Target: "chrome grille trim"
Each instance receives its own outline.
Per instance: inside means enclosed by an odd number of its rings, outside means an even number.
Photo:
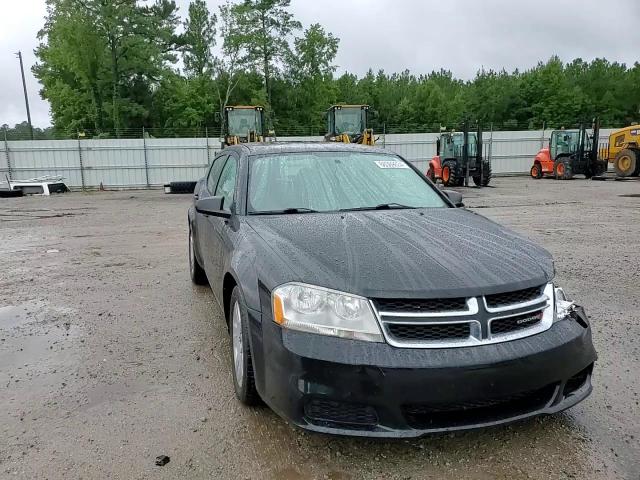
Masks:
[[[474,297],[466,299],[467,310],[454,311],[432,312],[389,312],[381,311],[378,313],[382,316],[389,317],[416,318],[440,318],[455,317],[476,315],[479,311],[478,300]],[[448,323],[454,323],[453,321]]]
[[[555,317],[553,284],[549,283],[544,288],[538,298],[525,302],[493,308],[488,307],[484,296],[468,298],[466,302],[467,308],[462,311],[424,312],[390,312],[378,311],[374,302],[370,300],[371,307],[377,319],[386,342],[394,347],[403,348],[446,348],[465,347],[494,344],[523,338],[540,333],[549,329],[553,323]],[[388,325],[392,324],[413,325],[428,325],[458,324],[469,323],[470,336],[464,339],[407,341],[396,338],[390,333]],[[537,324],[511,332],[492,335],[491,328],[491,322],[495,320],[530,314],[542,311],[542,318]]]
[[[487,304],[486,299],[483,295],[482,299],[484,306],[487,312],[492,313],[497,313],[511,311],[517,309],[526,308],[530,307],[534,305],[542,304],[549,301],[549,297],[543,293],[542,295],[535,299],[529,301],[497,307],[489,307]]]

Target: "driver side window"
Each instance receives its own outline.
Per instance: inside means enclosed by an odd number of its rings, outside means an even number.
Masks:
[[[215,196],[222,196],[224,199],[222,205],[222,210],[229,212],[231,210],[231,206],[233,202],[236,184],[237,161],[235,157],[229,156],[220,176],[216,189]]]
[[[213,163],[209,171],[209,174],[207,178],[207,190],[210,195],[213,196],[217,185],[220,172],[225,164],[225,162],[229,155],[222,155],[214,159]]]

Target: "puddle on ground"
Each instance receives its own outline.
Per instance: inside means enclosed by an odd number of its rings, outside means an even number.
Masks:
[[[37,317],[46,306],[45,302],[32,301],[17,306],[9,305],[0,307],[0,331],[4,331],[12,329],[16,327],[21,327],[26,326],[37,321]]]
[[[77,336],[79,329],[73,322],[72,309],[48,306],[46,302],[38,301],[33,301],[18,305],[12,305],[0,307],[0,364],[6,372],[11,371],[12,367],[20,367],[24,365],[31,365],[49,361],[53,356],[57,356],[67,348],[67,341]]]

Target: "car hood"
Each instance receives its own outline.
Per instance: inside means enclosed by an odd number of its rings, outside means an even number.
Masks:
[[[253,216],[245,217],[267,248],[273,251],[288,268],[292,277],[285,280],[308,283],[368,297],[424,298],[470,296],[495,293],[541,285],[551,280],[554,273],[553,261],[549,253],[524,238],[486,218],[464,209],[436,208],[424,209]]]

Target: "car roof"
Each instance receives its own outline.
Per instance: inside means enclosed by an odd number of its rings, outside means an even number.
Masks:
[[[393,155],[397,154],[379,147],[366,146],[355,144],[348,144],[337,142],[266,142],[264,143],[246,143],[236,146],[227,148],[237,149],[241,149],[249,155],[277,154],[286,153],[317,152],[351,152],[374,153]]]

